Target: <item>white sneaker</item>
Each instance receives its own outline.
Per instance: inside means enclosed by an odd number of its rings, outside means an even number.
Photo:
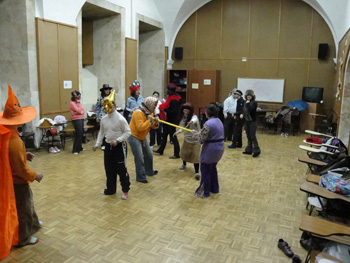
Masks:
[[[195,179],[198,180],[200,179],[200,174],[198,173],[195,174]]]
[[[184,170],[186,167],[186,165],[182,165],[184,164],[180,165],[179,170]]]
[[[60,152],[59,148],[55,146],[53,148],[55,149],[57,153]]]
[[[128,193],[127,192],[123,192],[122,194],[122,198],[123,200],[127,200],[128,198]]]
[[[78,152],[74,152],[73,154],[78,155],[79,153]]]
[[[50,147],[49,149],[49,153],[55,153],[53,154],[57,153],[57,152],[54,147]]]
[[[288,137],[289,136],[288,133],[284,133],[286,134],[283,136]]]
[[[284,137],[285,135],[285,133],[281,133],[281,136]]]

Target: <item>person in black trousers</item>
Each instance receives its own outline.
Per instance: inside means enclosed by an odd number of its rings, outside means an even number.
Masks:
[[[106,189],[101,193],[104,195],[113,195],[116,193],[117,173],[119,176],[120,182],[122,189],[122,199],[126,200],[128,198],[128,194],[130,187],[130,181],[126,166],[127,150],[127,145],[126,140],[131,134],[129,126],[125,118],[120,113],[116,111],[114,90],[108,98],[110,107],[105,107],[107,114],[101,119],[100,126],[100,130],[95,145],[92,147],[94,152],[101,144],[104,137],[106,138],[106,146],[104,152],[104,163],[106,175]]]
[[[244,120],[240,118],[240,115],[243,114],[243,110],[245,102],[245,101],[242,96],[244,94],[239,90],[237,90],[233,92],[234,96],[234,97],[237,101],[236,113],[233,116],[235,124],[234,125],[234,130],[233,135],[232,144],[227,147],[230,148],[241,148],[242,146],[242,128],[244,121]]]
[[[256,157],[260,155],[261,151],[256,137],[256,132],[257,126],[256,117],[257,103],[255,100],[254,90],[247,90],[245,94],[246,103],[245,104],[243,110],[243,114],[239,115],[243,119],[244,117],[246,124],[246,131],[248,142],[248,144],[243,153],[244,154],[252,154],[253,157]]]
[[[168,96],[166,101],[162,104],[159,107],[160,112],[159,112],[161,119],[170,123],[177,124],[181,98],[176,92],[177,87],[174,83],[169,83],[167,89],[167,94]],[[174,155],[168,158],[173,159],[177,159],[181,157],[179,155],[180,151],[180,147],[176,136],[172,136],[176,132],[176,128],[172,126],[164,124],[163,126],[162,143],[158,150],[154,150],[155,153],[162,155],[167,143],[167,138],[169,134],[172,138],[174,149]]]

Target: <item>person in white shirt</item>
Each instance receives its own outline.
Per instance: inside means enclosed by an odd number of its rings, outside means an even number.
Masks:
[[[126,159],[127,145],[126,141],[131,134],[129,126],[126,120],[121,114],[117,112],[114,100],[114,96],[115,92],[113,91],[109,97],[104,100],[104,107],[107,113],[101,120],[99,133],[93,150],[94,152],[100,146],[103,139],[105,136],[106,144],[104,152],[104,164],[107,178],[106,183],[106,189],[101,193],[105,195],[112,195],[116,193],[117,174],[119,175],[122,191],[122,199],[126,200],[128,197],[128,192],[130,188],[130,181],[126,166]]]
[[[232,139],[234,128],[235,122],[234,117],[233,117],[236,112],[237,104],[237,99],[234,98],[234,93],[232,92],[229,96],[224,102],[224,107],[223,111],[224,117],[224,127],[225,137],[225,141],[232,141]]]

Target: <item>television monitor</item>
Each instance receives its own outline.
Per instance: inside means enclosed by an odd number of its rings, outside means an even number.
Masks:
[[[320,103],[323,99],[323,88],[319,87],[305,87],[303,88],[302,99],[303,101],[308,102]]]

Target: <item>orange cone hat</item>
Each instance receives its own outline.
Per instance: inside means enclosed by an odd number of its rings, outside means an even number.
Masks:
[[[0,124],[5,125],[20,125],[31,121],[36,117],[37,113],[36,109],[33,107],[21,107],[15,95],[12,90],[10,85],[8,83],[8,98],[3,112],[0,112]]]

